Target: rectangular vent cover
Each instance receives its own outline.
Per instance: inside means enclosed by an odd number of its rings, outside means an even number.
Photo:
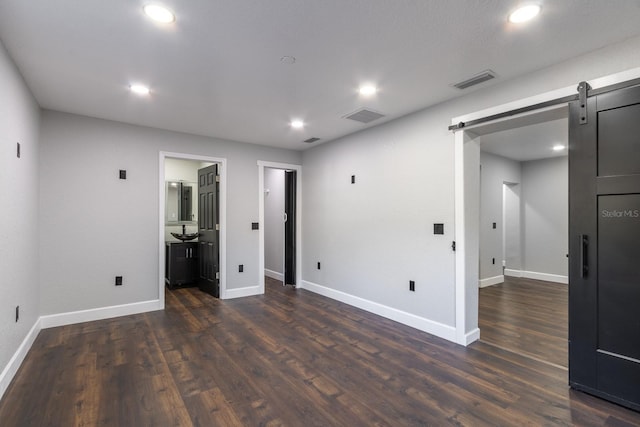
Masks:
[[[452,85],[457,88],[462,90],[489,80],[496,78],[496,74],[491,70],[486,70],[479,74],[464,81]]]
[[[321,139],[316,137],[312,137],[303,141],[305,143],[312,143],[317,141]]]
[[[362,109],[344,116],[344,118],[364,123],[369,123],[380,118],[384,117],[384,115],[370,110]]]

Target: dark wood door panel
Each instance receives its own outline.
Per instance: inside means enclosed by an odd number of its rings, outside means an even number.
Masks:
[[[198,216],[200,220],[199,225],[199,240],[200,244],[199,269],[200,274],[199,287],[202,291],[206,292],[214,296],[219,297],[219,279],[218,275],[219,269],[219,234],[217,225],[218,223],[218,203],[219,185],[217,181],[217,165],[214,165],[200,169],[198,172],[199,176],[199,212]]]
[[[640,318],[637,313],[640,306],[640,88],[635,87],[588,98],[587,103],[587,123],[580,123],[580,104],[573,102],[570,109],[569,169],[570,173],[570,272],[569,323],[570,385],[640,411]]]

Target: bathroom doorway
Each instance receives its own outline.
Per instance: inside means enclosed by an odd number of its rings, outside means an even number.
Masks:
[[[218,178],[213,177],[217,195],[215,232],[217,241],[214,262],[217,271],[213,273],[216,281],[216,292],[221,299],[226,297],[226,159],[178,153],[160,152],[159,168],[159,298],[164,307],[165,287],[190,286],[199,286],[202,269],[199,255],[202,244],[198,237],[200,233],[199,222],[200,203],[207,203],[206,198],[200,201],[198,170],[208,167],[216,167]],[[196,235],[195,239],[182,241]]]

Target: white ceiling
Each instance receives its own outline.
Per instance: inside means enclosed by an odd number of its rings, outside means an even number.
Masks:
[[[486,69],[493,69],[500,78],[478,87],[484,87],[518,76],[627,38],[640,33],[640,2],[636,0],[542,0],[542,14],[534,21],[519,27],[507,23],[506,16],[521,0],[157,0],[175,11],[176,23],[163,26],[152,23],[142,12],[143,0],[1,0],[0,5],[0,37],[42,107],[118,121],[285,148],[304,149],[311,146],[300,141],[317,136],[324,142],[478,89],[460,91],[449,86]],[[364,106],[387,116],[367,125],[342,118]],[[356,90],[363,81],[378,84],[380,92],[372,100],[359,97]],[[147,98],[136,97],[127,90],[132,82],[148,83],[153,93]],[[308,125],[302,130],[291,130],[287,123],[293,118],[302,118]],[[292,66],[279,61],[285,54],[298,59]]]
[[[568,152],[566,148],[560,151],[554,151],[552,147],[559,145],[568,146],[568,108],[564,106],[559,108],[536,112],[522,116],[484,125],[470,130],[475,136],[480,136],[480,147],[482,151],[487,152],[518,161],[528,161],[554,157],[566,156]]]

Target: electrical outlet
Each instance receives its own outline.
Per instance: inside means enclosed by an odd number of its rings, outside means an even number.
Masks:
[[[244,270],[244,268],[243,264],[240,264],[238,268],[238,270],[241,274]]]
[[[356,177],[354,176],[356,175],[352,175],[351,178],[351,184],[355,184]]]
[[[122,286],[123,284],[123,276],[116,276],[115,279],[115,286]]]
[[[15,314],[15,322],[18,322],[19,320],[19,307],[20,309],[19,304],[17,307],[16,305]]]
[[[119,170],[119,178],[123,180],[126,180],[127,179],[126,176],[127,175],[126,170]]]
[[[497,223],[495,222],[492,223],[492,228],[495,229],[497,228]]]
[[[409,290],[411,291],[415,291],[415,281],[411,280],[409,282]]]
[[[317,262],[317,269],[320,270],[321,268],[321,263],[319,262]]]

